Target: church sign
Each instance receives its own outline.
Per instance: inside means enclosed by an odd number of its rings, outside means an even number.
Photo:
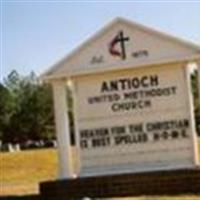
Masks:
[[[113,73],[101,74],[90,76],[83,76],[75,79],[76,85],[77,105],[78,135],[80,146],[81,171],[85,175],[146,171],[161,169],[169,169],[179,167],[191,167],[193,164],[193,142],[192,129],[193,123],[190,119],[190,108],[188,102],[188,94],[185,79],[184,69],[182,65],[176,64],[129,70],[118,71]]]
[[[192,98],[190,85],[189,62],[200,62],[200,48],[195,45],[128,21],[123,19],[117,19],[70,55],[62,60],[47,72],[43,78],[53,83],[56,121],[60,158],[60,171],[61,177],[70,178],[74,176],[94,176],[148,171],[193,168],[199,165],[197,153],[197,138],[195,130]],[[75,118],[76,154],[73,158],[69,144],[69,128],[66,113],[66,82],[69,78],[73,85],[74,111]],[[75,168],[71,161],[74,157],[78,158]]]

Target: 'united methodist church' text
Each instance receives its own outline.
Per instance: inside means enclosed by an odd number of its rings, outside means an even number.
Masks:
[[[160,87],[159,79],[159,75],[150,75],[148,76],[137,77],[129,78],[121,78],[116,80],[102,81],[99,93],[100,92],[101,94],[96,96],[88,97],[88,102],[90,105],[102,103],[112,103],[110,107],[113,112],[133,110],[148,108],[152,106],[151,98],[161,97],[165,97],[175,95],[177,91],[177,87],[172,85],[168,87]]]

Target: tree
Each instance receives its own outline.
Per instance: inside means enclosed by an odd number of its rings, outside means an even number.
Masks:
[[[3,134],[5,133],[6,128],[9,124],[12,113],[14,102],[12,97],[9,91],[5,86],[0,83],[0,113],[1,113],[0,118],[0,140],[4,139],[3,138]]]
[[[51,89],[49,85],[41,84],[38,81],[36,75],[32,72],[29,76],[23,77],[19,75],[16,71],[12,71],[8,76],[5,82],[5,86],[11,95],[13,100],[14,104],[12,108],[12,113],[9,118],[9,122],[6,127],[3,134],[3,138],[4,142],[23,142],[27,140],[38,140],[40,139],[54,137],[54,119],[53,110],[52,93]]]

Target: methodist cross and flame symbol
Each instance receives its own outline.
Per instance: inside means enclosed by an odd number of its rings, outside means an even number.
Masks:
[[[118,57],[122,60],[125,60],[127,56],[126,51],[126,41],[127,43],[130,39],[129,37],[125,36],[122,30],[120,30],[111,40],[108,44],[108,51],[110,55],[114,57]],[[130,56],[135,59],[141,58],[145,58],[149,56],[149,51],[145,49],[139,49],[139,50],[131,52],[130,51],[128,56]],[[102,54],[97,55],[93,56],[90,62],[92,64],[98,64],[103,63],[106,61],[104,55]]]
[[[113,38],[109,44],[109,53],[113,56],[117,56],[121,58],[123,60],[127,59],[126,58],[126,55],[125,42],[129,41],[129,37],[125,37],[123,33],[123,31],[119,31],[117,35]]]

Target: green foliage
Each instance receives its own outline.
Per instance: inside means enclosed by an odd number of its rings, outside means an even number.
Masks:
[[[5,86],[1,85],[0,95],[5,97],[1,101],[1,108],[4,112],[3,113],[2,119],[0,119],[0,124],[4,124],[0,126],[1,136],[4,142],[22,142],[28,140],[28,139],[35,140],[54,137],[54,121],[53,110],[52,93],[50,85],[40,84],[38,81],[36,75],[32,72],[29,76],[25,77],[20,76],[16,71],[12,71],[8,76],[6,80],[4,80]]]
[[[0,114],[1,112],[0,119],[0,139],[2,139],[3,135],[3,134],[5,131],[5,130],[9,123],[12,112],[13,106],[13,100],[9,90],[1,84],[0,85],[0,97],[1,95],[0,102]]]

